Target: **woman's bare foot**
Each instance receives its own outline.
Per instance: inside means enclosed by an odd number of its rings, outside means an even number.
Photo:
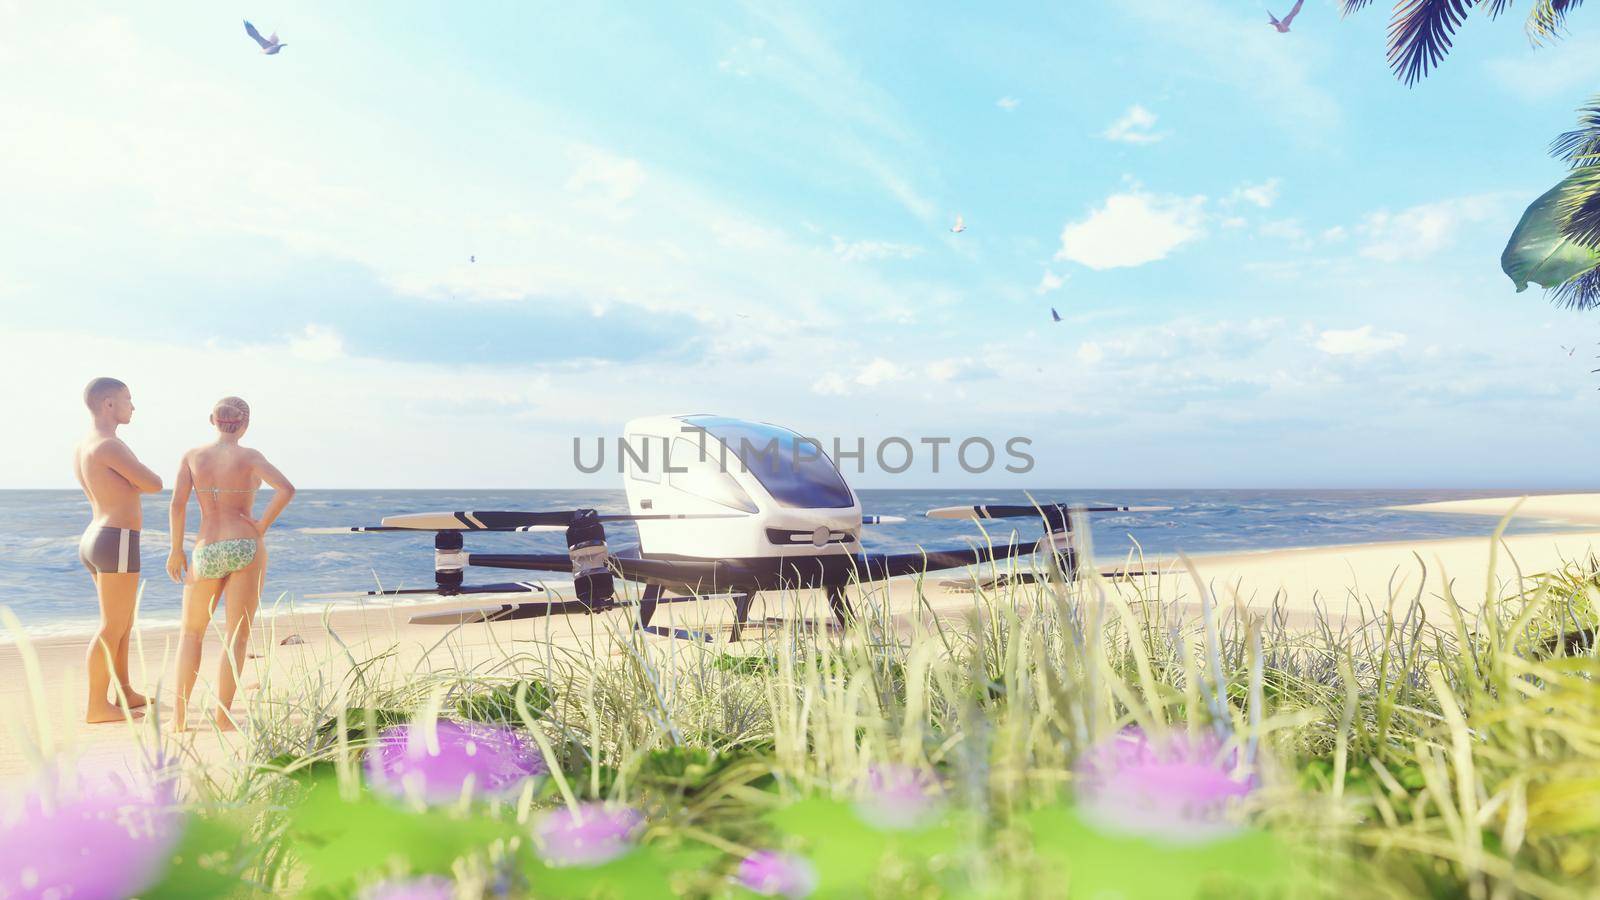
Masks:
[[[91,724],[100,724],[124,721],[125,717],[135,719],[142,717],[142,712],[136,711],[130,711],[125,714],[123,708],[107,703],[90,706],[86,713],[85,722]]]
[[[237,727],[231,714],[226,710],[219,710],[215,713],[215,721],[218,731],[227,732],[237,731]]]
[[[122,686],[122,692],[126,699],[127,706],[131,709],[136,709],[144,707],[148,705],[149,701],[148,697],[139,693],[128,686]]]

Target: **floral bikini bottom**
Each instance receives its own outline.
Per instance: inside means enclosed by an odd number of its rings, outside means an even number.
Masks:
[[[256,556],[258,542],[254,539],[234,539],[210,543],[196,549],[193,558],[193,566],[195,577],[202,580],[219,579],[252,564]]]

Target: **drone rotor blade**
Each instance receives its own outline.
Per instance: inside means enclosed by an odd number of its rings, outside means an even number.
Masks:
[[[306,527],[298,529],[301,534],[338,534],[399,531],[410,530],[396,527],[378,526],[340,526],[336,527]]]
[[[466,530],[500,532],[563,532],[566,526],[528,526],[516,528],[499,528],[467,529],[458,525],[447,528],[424,528],[405,525],[377,525],[371,526],[307,527],[298,529],[299,533],[308,534],[388,533],[395,532],[439,531],[457,531]]]
[[[515,531],[562,530],[587,514],[600,522],[689,519],[728,518],[743,517],[741,513],[713,514],[594,514],[589,510],[564,510],[544,512],[499,511],[458,511],[393,515],[382,518],[382,526],[404,530]]]
[[[438,587],[363,591],[332,592],[304,595],[303,600],[317,600],[360,599],[375,597],[417,595],[434,595],[447,596],[477,594],[537,593],[547,591],[543,585],[529,582],[514,582],[467,586],[463,586],[452,591],[442,590]]]
[[[572,512],[535,513],[492,511],[458,511],[454,512],[421,513],[386,516],[381,520],[384,526],[401,529],[422,530],[459,530],[464,531],[497,530],[517,530],[534,527],[563,528],[571,524],[574,517]]]
[[[596,516],[601,522],[622,521],[686,520],[718,519],[731,518],[747,518],[749,514],[741,513],[701,513],[699,514],[603,514]]]
[[[1127,506],[1117,505],[1077,506],[1066,504],[1042,504],[1038,505],[985,505],[944,507],[928,510],[925,515],[930,518],[943,519],[987,519],[1010,518],[1036,518],[1054,511],[1061,512],[1153,512],[1170,511],[1173,507],[1161,506]]]

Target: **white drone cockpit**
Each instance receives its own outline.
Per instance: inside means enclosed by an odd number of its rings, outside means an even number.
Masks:
[[[621,450],[630,514],[743,513],[747,516],[698,520],[643,520],[638,523],[641,554],[648,558],[739,559],[846,554],[858,551],[862,520],[861,504],[821,445],[790,430],[770,424],[709,415],[644,417],[626,423]]]

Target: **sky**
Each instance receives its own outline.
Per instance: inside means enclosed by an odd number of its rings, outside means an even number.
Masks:
[[[631,4],[190,3],[132,6],[0,2],[0,410],[0,488],[72,487],[70,448],[88,429],[80,391],[92,376],[129,382],[137,410],[124,439],[169,479],[183,449],[208,441],[207,411],[224,394],[246,397],[255,413],[249,438],[301,487],[617,488],[615,468],[585,475],[573,464],[573,439],[615,438],[633,416],[702,412],[773,421],[829,443],[1027,438],[1032,471],[970,473],[920,452],[907,473],[846,472],[858,487],[1594,487],[1600,317],[1555,308],[1536,290],[1517,295],[1497,262],[1522,208],[1562,176],[1546,148],[1600,83],[1600,16],[1575,15],[1567,41],[1531,48],[1517,19],[1468,21],[1441,70],[1411,90],[1394,80],[1382,57],[1388,3],[1341,21],[1334,0],[1310,0],[1285,36],[1255,3],[1212,0],[1030,4]],[[243,32],[242,17],[287,42],[279,56],[263,56]]]

